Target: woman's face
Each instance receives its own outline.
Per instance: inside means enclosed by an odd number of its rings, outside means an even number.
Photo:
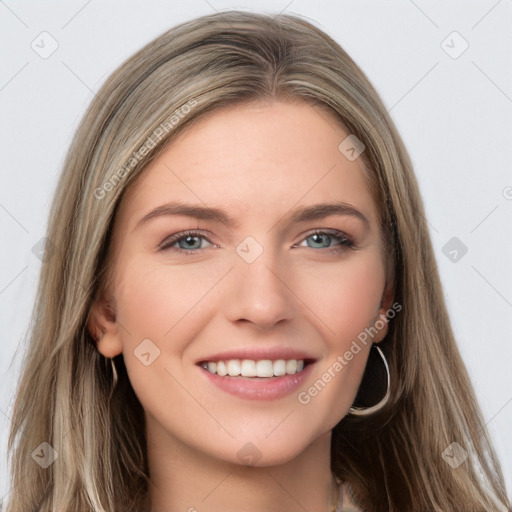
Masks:
[[[116,220],[113,243],[115,317],[103,322],[106,333],[97,348],[109,358],[122,352],[133,388],[145,410],[148,440],[173,450],[188,449],[235,463],[275,464],[292,459],[329,431],[345,416],[355,397],[372,343],[383,339],[387,325],[364,344],[360,336],[386,310],[381,304],[385,286],[385,268],[379,243],[379,217],[367,186],[362,161],[339,147],[348,135],[331,115],[303,103],[270,102],[231,107],[215,113],[183,133],[153,161],[123,199]]]

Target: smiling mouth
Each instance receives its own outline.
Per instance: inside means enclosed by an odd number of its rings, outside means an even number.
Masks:
[[[307,365],[313,362],[312,360],[294,359],[279,359],[275,360],[265,359],[261,360],[241,359],[231,359],[223,361],[203,361],[200,364],[204,369],[213,374],[223,377],[270,378],[296,374],[302,372]]]

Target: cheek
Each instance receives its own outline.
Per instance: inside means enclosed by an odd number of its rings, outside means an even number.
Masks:
[[[148,262],[146,258],[133,258],[125,267],[120,269],[119,276],[116,286],[116,297],[118,305],[117,313],[120,322],[126,322],[126,327],[135,341],[142,336],[162,340],[172,335],[172,331],[178,328],[182,320],[186,320],[197,311],[201,309],[201,303],[209,289],[211,289],[219,279],[216,272],[205,272],[200,270],[200,266],[194,267],[172,266],[153,261]]]
[[[340,350],[358,336],[364,329],[373,324],[378,312],[385,282],[384,269],[378,253],[353,254],[351,258],[334,265],[317,266],[314,270],[300,278],[300,286],[297,293],[321,321],[318,325],[323,325],[322,331],[326,339],[331,341]]]
[[[131,384],[144,409],[155,417],[164,416],[164,420],[174,424],[179,417],[179,425],[187,425],[196,420],[202,413],[194,405],[180,383],[184,382],[181,365],[184,352],[189,343],[198,335],[203,327],[200,318],[203,310],[201,301],[207,297],[206,293],[219,279],[217,272],[211,273],[198,272],[200,266],[173,266],[135,256],[119,264],[116,285],[117,321],[124,327],[120,330],[123,346],[123,356]],[[149,353],[148,362],[142,357],[144,353]]]

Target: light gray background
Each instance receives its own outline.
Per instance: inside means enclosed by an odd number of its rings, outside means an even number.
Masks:
[[[28,326],[40,264],[32,249],[44,235],[49,205],[70,139],[87,105],[108,75],[136,50],[174,25],[197,16],[231,8],[277,13],[283,10],[308,17],[337,40],[360,65],[380,93],[400,131],[413,160],[425,205],[432,239],[455,333],[505,472],[509,494],[512,490],[512,278],[509,270],[512,259],[512,132],[512,0],[430,2],[425,0],[357,1],[248,0],[237,3],[226,0],[190,0],[186,2],[73,0],[57,2],[0,0],[0,43],[4,53],[0,68],[1,141],[2,145],[0,201],[0,319],[1,330],[0,393],[0,499],[8,494],[6,443],[21,353],[20,344]],[[452,263],[442,249],[454,235],[467,246],[469,252]],[[57,50],[45,60],[36,53],[50,50],[52,42],[45,30],[58,44]],[[460,56],[466,40],[469,47]]]

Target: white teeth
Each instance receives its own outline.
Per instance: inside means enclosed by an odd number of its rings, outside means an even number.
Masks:
[[[286,364],[285,360],[280,359],[282,360],[278,360],[274,361],[273,366],[273,374],[276,376],[281,376],[286,375]]]
[[[241,369],[240,366],[240,361],[238,360],[228,360],[227,365],[228,375],[233,376],[241,375],[240,374]]]
[[[223,361],[218,361],[217,363],[217,367],[216,371],[217,375],[222,376],[226,376],[228,372],[225,364]]]
[[[273,375],[273,365],[271,360],[261,360],[256,362],[256,373],[257,377],[272,377]]]
[[[304,361],[295,359],[287,360],[282,359],[276,360],[257,360],[259,361],[244,359],[245,360],[233,359],[231,360],[201,363],[203,367],[211,373],[221,376],[228,375],[232,377],[240,376],[249,378],[254,377],[262,378],[277,377],[287,375],[292,375],[301,371],[304,369]]]
[[[241,375],[245,377],[256,377],[257,373],[256,372],[256,362],[252,360],[250,360],[244,359],[246,360],[242,360],[241,367]]]
[[[292,374],[296,373],[297,367],[297,360],[288,360],[286,363],[286,373],[288,374]]]

